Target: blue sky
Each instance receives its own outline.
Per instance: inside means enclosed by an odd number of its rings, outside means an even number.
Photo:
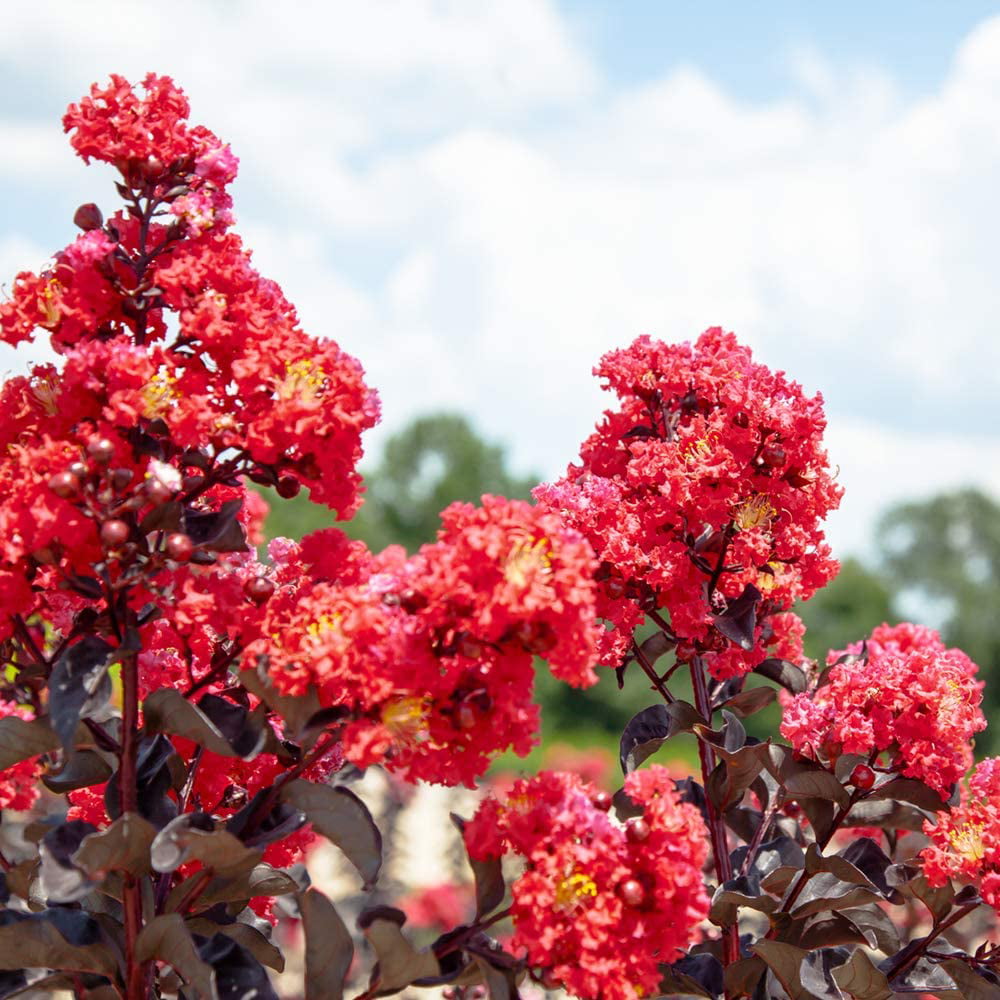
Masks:
[[[618,86],[632,86],[658,78],[668,67],[685,63],[700,66],[724,87],[751,100],[768,100],[785,96],[794,82],[788,62],[796,50],[808,48],[833,61],[872,66],[890,74],[908,94],[931,92],[947,74],[956,48],[977,24],[999,11],[998,4],[974,0],[943,3],[938,0],[842,0],[836,3],[820,3],[803,0],[774,0],[761,4],[714,0],[697,4],[663,0],[629,0],[617,4],[592,0],[564,0],[558,6]]]
[[[369,447],[419,413],[449,406],[469,413],[486,436],[505,442],[520,469],[558,476],[605,405],[589,370],[603,352],[644,333],[681,341],[714,324],[734,329],[767,364],[784,369],[827,400],[830,454],[848,494],[829,531],[838,554],[870,552],[874,519],[889,502],[970,482],[999,493],[1000,295],[994,242],[1000,223],[1000,20],[997,6],[979,3],[725,3],[372,0],[366,4],[302,2],[287,11],[263,0],[176,0],[169,9],[110,0],[97,7],[69,0],[7,4],[0,49],[0,275],[35,266],[72,238],[71,213],[82,200],[113,207],[110,170],[75,161],[58,125],[64,106],[113,70],[136,79],[149,69],[172,74],[191,96],[194,117],[230,141],[242,164],[235,190],[237,219],[262,271],[282,284],[310,331],[334,338],[360,358],[383,396],[385,420]],[[0,370],[18,371],[44,354],[36,347],[0,353]]]

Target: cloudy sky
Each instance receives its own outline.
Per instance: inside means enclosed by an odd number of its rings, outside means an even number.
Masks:
[[[734,329],[767,364],[784,369],[827,400],[830,454],[849,493],[829,528],[838,555],[869,550],[873,519],[888,502],[968,482],[1000,493],[1000,285],[996,244],[1000,223],[1000,18],[997,4],[882,0],[880,4],[728,3],[377,0],[292,4],[178,0],[168,4],[19,1],[5,5],[0,59],[0,275],[36,266],[73,237],[72,212],[82,200],[114,206],[110,170],[75,161],[58,125],[64,106],[108,74],[171,73],[191,96],[194,118],[230,141],[242,164],[235,195],[238,220],[262,270],[282,284],[311,332],[332,337],[361,358],[384,401],[384,435],[416,414],[444,407],[466,411],[486,436],[505,442],[519,469],[557,475],[598,416],[603,400],[589,371],[601,353],[642,333],[682,341],[715,324]],[[0,369],[19,372],[40,353],[0,352]]]

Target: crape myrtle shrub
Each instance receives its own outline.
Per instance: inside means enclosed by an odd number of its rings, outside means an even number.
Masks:
[[[604,356],[596,371],[616,399],[561,480],[538,488],[535,506],[494,496],[445,509],[437,540],[410,556],[397,547],[376,554],[334,529],[270,545],[266,562],[255,556],[264,509],[247,480],[291,498],[302,488],[346,519],[358,508],[360,435],[378,419],[378,401],[354,358],[303,331],[277,284],[259,275],[233,225],[229,193],[238,161],[212,132],[188,123],[188,101],[167,77],[148,76],[138,88],[117,76],[69,108],[63,124],[79,156],[113,165],[122,207],[106,218],[94,203],[75,211],[80,234],[41,274],[19,273],[0,307],[1,337],[12,345],[47,336],[61,360],[5,382],[0,399],[0,650],[0,806],[29,815],[1,857],[0,996],[66,987],[80,997],[274,997],[266,969],[283,963],[268,934],[278,912],[294,913],[305,934],[304,996],[340,997],[350,976],[364,1000],[420,985],[511,998],[531,982],[593,1000],[672,995],[707,997],[990,997],[1000,995],[1000,953],[976,930],[960,948],[952,928],[1000,907],[1000,764],[986,759],[964,784],[983,719],[975,664],[921,626],[885,626],[817,666],[802,657],[802,625],[790,609],[836,573],[820,525],[840,498],[822,444],[823,406],[719,329],[672,347],[646,338]],[[378,894],[381,836],[348,781],[360,767],[381,766],[403,779],[473,786],[499,751],[528,752],[538,735],[531,679],[539,656],[561,681],[586,687],[605,669],[644,674],[654,702],[629,723],[620,741],[624,786],[614,797],[572,774],[547,771],[485,797],[473,816],[457,820],[475,882],[476,914],[417,950],[400,911]],[[349,930],[333,901],[307,885],[295,865],[317,836],[334,842],[357,870],[371,901]],[[678,781],[648,758],[677,733],[694,734],[700,753],[700,778]],[[740,720],[776,699],[785,707],[780,739],[749,739]],[[693,704],[670,691],[674,675],[690,674]]]

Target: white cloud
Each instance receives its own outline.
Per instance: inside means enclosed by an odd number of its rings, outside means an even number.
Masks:
[[[424,409],[447,406],[470,410],[487,432],[510,443],[519,465],[557,475],[598,416],[603,401],[589,370],[603,352],[644,332],[682,340],[715,323],[735,329],[768,362],[823,390],[831,418],[831,452],[849,492],[833,530],[839,548],[863,546],[869,521],[883,502],[926,485],[928,490],[969,479],[1000,489],[984,468],[984,453],[996,466],[997,451],[967,430],[993,412],[1000,383],[1000,289],[994,265],[1000,206],[994,192],[1000,158],[1000,18],[984,23],[960,46],[945,80],[928,96],[906,99],[876,67],[842,67],[803,49],[792,55],[797,82],[781,100],[751,103],[725,91],[695,65],[673,67],[657,80],[629,89],[612,88],[550,3],[378,2],[297,5],[294,18],[265,3],[191,3],[156,8],[109,2],[98,24],[84,3],[19,4],[0,39],[0,58],[21,75],[36,73],[31,41],[46,23],[46,93],[68,99],[114,68],[137,77],[148,67],[174,73],[192,96],[196,116],[231,141],[243,161],[237,208],[260,267],[283,283],[310,330],[331,335],[360,357],[383,395],[389,428]],[[21,119],[15,129],[0,124],[0,138],[15,144],[17,183],[55,184],[58,122]]]

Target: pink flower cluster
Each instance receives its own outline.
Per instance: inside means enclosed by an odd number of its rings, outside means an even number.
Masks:
[[[883,625],[874,630],[864,653],[860,644],[830,654],[831,667],[825,683],[814,692],[801,694],[786,703],[780,732],[797,751],[812,758],[835,759],[842,754],[888,756],[889,764],[906,776],[922,780],[947,800],[952,786],[972,766],[972,737],[987,726],[980,708],[983,683],[976,680],[977,667],[961,650],[945,647],[936,631],[906,623],[895,626]]]
[[[731,335],[713,327],[692,344],[668,345],[643,336],[628,348],[606,354],[595,371],[618,397],[619,407],[606,411],[603,421],[582,446],[579,464],[570,466],[565,478],[535,491],[540,503],[561,514],[590,540],[601,561],[599,611],[614,627],[602,643],[602,661],[616,665],[629,650],[633,631],[649,609],[669,612],[671,629],[680,642],[704,656],[717,677],[744,673],[766,656],[767,645],[780,641],[790,620],[767,621],[773,611],[785,611],[826,583],[836,570],[819,524],[839,502],[842,490],[832,481],[821,439],[825,424],[821,397],[806,397],[797,384],[753,361],[750,352]],[[750,586],[761,594],[750,649],[734,643],[715,627],[715,619]]]
[[[530,965],[541,969],[573,995],[588,1000],[630,1000],[656,993],[661,977],[658,964],[673,962],[701,936],[697,925],[707,917],[708,905],[701,870],[707,855],[707,833],[697,808],[678,801],[673,780],[665,768],[655,766],[631,773],[624,782],[627,795],[645,811],[623,828],[607,814],[608,798],[572,774],[548,772],[515,783],[504,803],[487,798],[464,830],[470,856],[483,859],[511,852],[524,858],[525,869],[512,886],[515,949],[524,949]]]
[[[962,878],[977,886],[983,899],[1000,913],[1000,758],[986,758],[977,765],[963,794],[961,804],[949,812],[938,813],[936,824],[926,823],[924,829],[931,842],[921,853],[925,876],[932,887],[944,886],[951,878]]]

